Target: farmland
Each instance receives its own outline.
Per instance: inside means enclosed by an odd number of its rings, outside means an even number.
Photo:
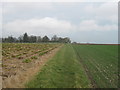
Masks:
[[[60,44],[40,44],[24,43],[3,43],[2,46],[2,61],[3,61],[2,65],[3,73],[2,72],[3,81],[13,76],[17,75],[19,71],[25,71],[30,68],[35,66],[34,65],[34,64],[39,61],[41,60],[41,56],[50,52],[56,48],[60,46]]]
[[[27,88],[117,88],[118,80],[118,46],[116,45],[87,45],[67,44],[62,44],[44,43],[40,44],[34,43],[3,43],[2,48],[2,58],[3,62],[2,66],[3,68],[3,72],[2,76],[4,81],[8,78],[17,75],[18,70],[19,71],[26,71],[30,68],[35,66],[39,69],[36,74],[26,82],[25,82],[24,86]],[[51,51],[53,51],[59,47],[62,47],[57,51],[55,52],[52,58],[46,58],[50,60],[45,62],[43,66],[39,70],[40,66],[40,64],[33,64],[38,61],[42,61],[43,63],[44,59],[41,57],[43,56],[47,57]],[[31,72],[27,74],[29,75],[33,74]],[[34,67],[32,70],[35,71]]]
[[[91,87],[91,85],[89,79],[88,79],[82,66],[77,59],[76,55],[74,51],[74,50],[71,45],[66,45],[55,55],[56,56],[52,58],[43,68],[39,74],[38,72],[38,74],[34,80],[29,82],[26,86],[30,88],[48,88],[46,87],[51,88],[86,88]]]
[[[43,68],[36,76],[35,78],[25,85],[30,88],[71,88],[87,88],[91,87],[100,88],[117,88],[118,78],[117,71],[118,73],[117,61],[118,63],[118,53],[117,48],[119,47],[112,45],[66,45],[46,64]]]
[[[117,87],[118,83],[118,46],[116,45],[73,45],[74,50],[75,50],[78,57],[78,60],[81,62],[87,73],[89,78],[90,78],[92,82],[95,87],[110,88]]]

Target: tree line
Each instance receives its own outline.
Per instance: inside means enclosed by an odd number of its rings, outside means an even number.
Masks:
[[[55,34],[51,39],[47,36],[42,37],[40,36],[35,36],[31,35],[30,37],[27,33],[24,33],[24,34],[18,37],[19,38],[12,37],[14,36],[9,36],[6,38],[2,38],[2,42],[5,43],[35,43],[48,42],[52,42],[65,43],[71,43],[71,42],[70,38],[66,37],[65,38],[61,37],[57,37]]]

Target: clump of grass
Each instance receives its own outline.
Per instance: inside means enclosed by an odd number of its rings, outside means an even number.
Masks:
[[[15,55],[10,56],[13,58],[14,58],[17,56]]]
[[[44,52],[39,53],[40,56],[46,53]]]
[[[18,59],[23,59],[23,57],[19,56]]]
[[[9,65],[2,64],[2,67],[7,67]]]
[[[36,54],[39,52],[37,51],[38,52],[33,52]]]
[[[42,50],[37,51],[40,52],[42,52]]]
[[[43,52],[42,52],[39,54],[40,56],[44,54],[49,52],[50,51],[45,51]]]
[[[39,59],[35,56],[32,56],[31,59]]]
[[[23,54],[27,54],[27,52],[23,52]]]
[[[26,59],[21,62],[26,63],[28,63],[32,61],[30,59]]]
[[[3,50],[2,52],[2,55],[5,56],[6,56],[6,54]]]
[[[19,54],[15,56],[16,58],[20,57],[20,54]]]
[[[44,48],[40,51],[42,51],[46,50],[46,48]]]
[[[50,51],[46,51],[43,53],[48,53]]]

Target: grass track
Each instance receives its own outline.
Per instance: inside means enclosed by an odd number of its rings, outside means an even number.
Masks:
[[[91,87],[91,85],[89,79],[88,79],[86,74],[82,66],[77,59],[77,57],[74,51],[74,50],[71,45],[64,45],[52,59],[48,62],[47,63],[42,69],[41,72],[38,73],[35,78],[25,85],[29,88],[87,88]]]

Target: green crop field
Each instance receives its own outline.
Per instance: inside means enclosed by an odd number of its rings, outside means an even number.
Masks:
[[[99,88],[117,88],[118,82],[118,46],[116,45],[74,45],[66,44],[60,49],[52,59],[50,59],[42,69],[33,79],[26,83],[26,87],[33,88],[88,88],[92,87]]]
[[[110,88],[117,87],[118,83],[118,46],[116,45],[73,45],[74,50],[75,50],[78,57],[78,59],[82,64],[86,70],[87,73],[89,78],[90,78],[92,82],[96,87],[103,88],[108,88],[106,87]]]

